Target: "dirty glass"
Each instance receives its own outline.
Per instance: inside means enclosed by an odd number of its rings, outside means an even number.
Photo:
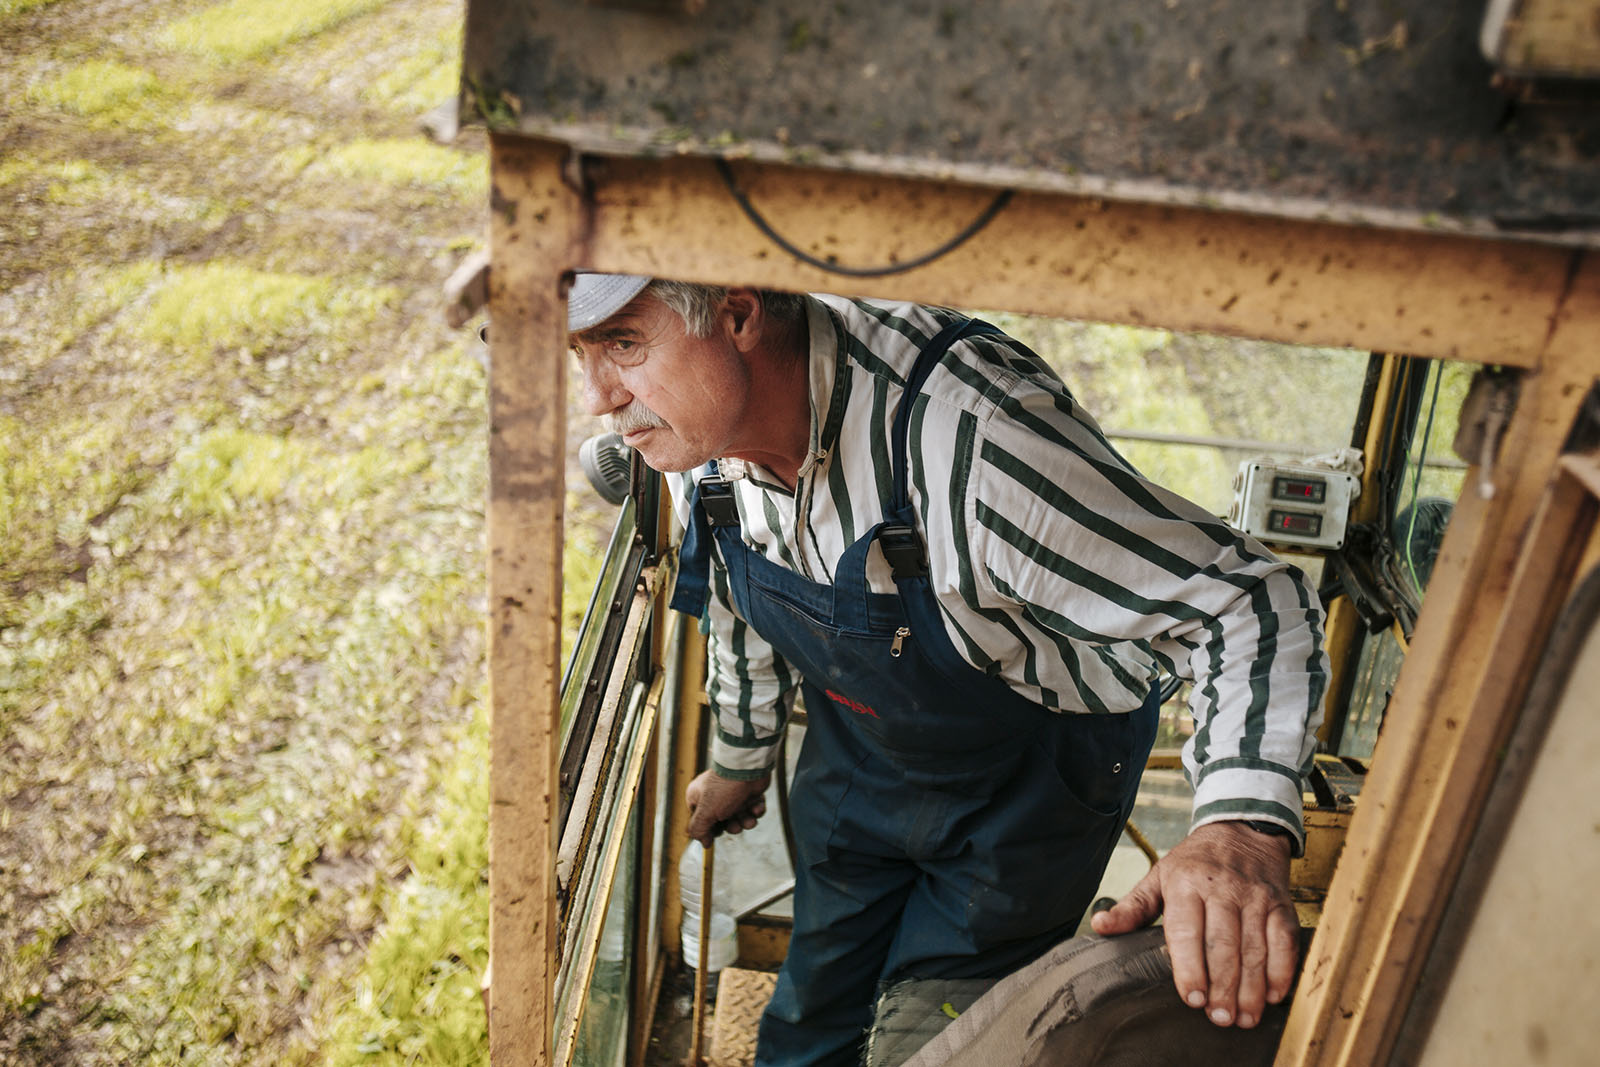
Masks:
[[[1465,489],[1466,464],[1452,452],[1460,411],[1476,368],[1472,365],[1435,361],[1424,368],[1420,396],[1403,466],[1390,486],[1384,534],[1390,555],[1385,573],[1414,610],[1423,606],[1445,533],[1458,498]],[[1402,666],[1411,623],[1405,623],[1400,634],[1393,627],[1364,635],[1336,754],[1370,759]]]
[[[633,935],[637,925],[637,880],[635,876],[640,815],[637,806],[627,824],[620,862],[607,906],[594,973],[577,1037],[573,1062],[576,1067],[621,1067],[626,1062],[628,1038],[632,1017],[630,994],[635,963]]]
[[[1031,347],[1058,375],[1115,446],[1144,475],[1220,516],[1228,512],[1233,478],[1241,462],[1263,456],[1290,463],[1349,446],[1369,356],[1353,349],[1309,347],[1139,327],[1074,321],[987,311],[974,313]]]
[[[1423,600],[1449,519],[1462,490],[1467,465],[1452,452],[1459,414],[1475,369],[1473,365],[1433,362],[1424,385],[1424,401],[1412,438],[1404,475],[1390,521],[1390,538],[1395,547],[1399,575],[1419,602]]]

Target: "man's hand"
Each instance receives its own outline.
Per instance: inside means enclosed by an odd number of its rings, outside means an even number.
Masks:
[[[697,776],[687,787],[686,798],[690,813],[688,835],[706,846],[716,834],[723,832],[735,834],[754,827],[766,810],[764,794],[770,780],[770,774],[751,780],[726,779],[709,770]]]
[[[1092,929],[1101,936],[1125,933],[1151,923],[1166,908],[1165,933],[1178,994],[1192,1007],[1205,1007],[1213,1023],[1248,1028],[1259,1023],[1266,1004],[1282,1002],[1292,985],[1298,951],[1298,920],[1288,892],[1289,838],[1258,833],[1239,821],[1202,825],[1165,856],[1116,906],[1092,917]]]

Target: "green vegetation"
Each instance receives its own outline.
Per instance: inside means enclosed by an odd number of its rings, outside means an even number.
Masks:
[[[361,183],[376,183],[399,186],[408,185],[452,194],[476,204],[488,195],[487,161],[481,157],[473,157],[419,138],[395,138],[383,140],[356,140],[324,152],[308,146],[289,151],[280,158],[281,165],[306,177]]]
[[[324,1050],[329,1067],[381,1064],[475,1065],[485,1061],[484,1022],[479,989],[488,961],[487,928],[487,854],[484,813],[487,809],[488,728],[483,713],[485,693],[474,694],[478,714],[455,741],[452,765],[444,771],[431,813],[411,819],[402,833],[409,843],[411,874],[398,888],[385,893],[382,906],[383,925],[356,980],[354,997],[338,1013]]]
[[[95,120],[97,124],[141,125],[152,121],[156,114],[154,105],[166,98],[166,94],[159,80],[147,71],[114,61],[94,60],[70,68],[58,76],[31,88],[28,94],[30,100]]]
[[[45,44],[7,54],[23,86],[7,127],[27,149],[0,163],[12,242],[0,251],[0,875],[0,1062],[30,1064],[381,1062],[385,1045],[406,1062],[482,1062],[485,1020],[476,992],[486,957],[483,629],[484,373],[468,339],[443,328],[431,294],[481,224],[482,155],[407,139],[414,114],[374,122],[359,95],[386,61],[319,61],[319,49],[359,50],[358,23],[306,37],[377,4],[298,5],[226,5],[177,22],[193,6],[163,0],[104,20],[58,20]],[[411,69],[445,67],[436,43],[459,34],[460,7],[435,0],[397,0],[364,32],[379,52],[427,51]],[[259,60],[247,79],[163,55],[174,45]],[[269,163],[300,145],[333,162],[309,181],[284,183]],[[298,65],[365,73],[343,83],[305,80]],[[371,181],[442,196],[372,197]],[[390,11],[413,40],[388,40]]]
[[[411,113],[420,113],[444,100],[455,98],[458,87],[462,46],[462,32],[459,23],[445,33],[430,40],[418,42],[414,52],[406,56],[379,75],[361,90],[362,99],[383,104]]]
[[[370,289],[336,284],[332,279],[261,271],[237,263],[211,262],[172,271],[158,286],[147,309],[131,329],[139,341],[174,351],[204,356],[223,348],[256,356],[291,333],[330,332],[336,327],[356,331],[380,309],[397,298],[392,289]]]
[[[159,40],[167,47],[212,59],[230,61],[255,58],[290,44],[304,40],[384,5],[389,0],[227,0],[169,25]]]
[[[0,18],[27,12],[56,3],[59,0],[0,0]]]
[[[101,198],[112,185],[115,179],[108,172],[88,161],[72,160],[45,167],[42,172],[49,182],[46,193],[47,197],[51,202],[61,204],[80,204]]]

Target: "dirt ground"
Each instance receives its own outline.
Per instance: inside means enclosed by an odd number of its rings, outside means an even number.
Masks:
[[[442,783],[482,711],[483,357],[475,340],[443,325],[441,281],[482,238],[487,182],[482,133],[470,130],[448,148],[420,135],[417,118],[454,92],[461,5],[439,0],[146,0],[0,0],[0,441],[0,1062],[17,1065],[332,1062],[348,1008],[372,991],[355,980],[387,909],[404,895]],[[483,916],[439,920],[463,940],[425,963],[475,989]],[[347,1039],[370,1063],[401,1055],[402,1039],[374,1026]]]

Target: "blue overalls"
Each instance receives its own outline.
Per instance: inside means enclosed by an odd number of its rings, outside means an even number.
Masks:
[[[710,540],[717,542],[740,616],[802,674],[808,729],[790,794],[797,858],[793,937],[771,1001],[761,1022],[756,1063],[764,1065],[857,1064],[879,982],[900,977],[968,978],[1002,975],[1029,962],[1074,931],[1093,894],[1130,810],[1155,731],[1157,698],[1129,715],[1062,714],[1042,708],[962,660],[949,638],[927,577],[926,557],[907,490],[906,440],[911,403],[950,344],[970,332],[1000,332],[976,320],[961,320],[927,342],[906,385],[893,428],[895,487],[884,520],[844,551],[831,585],[811,582],[744,545],[729,489],[712,474],[697,485],[674,606],[698,615],[704,604]],[[894,571],[898,595],[872,593],[866,579],[866,557],[876,542]]]

